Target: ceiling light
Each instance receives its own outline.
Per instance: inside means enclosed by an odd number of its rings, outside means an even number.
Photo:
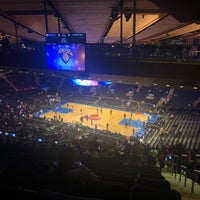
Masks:
[[[29,29],[26,31],[29,33],[33,33],[33,30]]]
[[[132,13],[131,9],[127,9],[124,11],[124,15],[125,17],[127,22],[130,20]]]
[[[119,9],[115,8],[113,8],[111,12],[111,19],[114,21],[118,19],[119,11]]]

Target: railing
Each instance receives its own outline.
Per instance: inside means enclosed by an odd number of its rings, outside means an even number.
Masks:
[[[182,174],[184,177],[184,187],[188,186],[187,185],[187,180],[190,179],[192,184],[189,184],[190,187],[191,185],[191,191],[193,194],[195,187],[195,183],[199,183],[200,181],[200,154],[196,154],[192,160],[189,159],[188,155],[184,154],[180,155],[172,155],[172,160],[170,160],[168,161],[169,171],[174,177],[176,179],[178,173],[179,175],[179,182],[181,182]]]

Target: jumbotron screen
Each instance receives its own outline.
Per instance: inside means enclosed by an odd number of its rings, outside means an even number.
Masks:
[[[47,33],[46,36],[46,55],[47,65],[48,69],[57,70],[76,71],[81,72],[85,71],[85,54],[86,34],[84,33]]]
[[[46,46],[46,53],[47,65],[48,69],[57,70],[77,71],[83,72],[84,70],[85,72],[85,48],[84,44],[63,44],[47,43]]]

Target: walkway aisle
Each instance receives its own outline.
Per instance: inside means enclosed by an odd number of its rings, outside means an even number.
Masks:
[[[170,182],[171,186],[171,188],[176,190],[181,193],[182,199],[183,200],[200,200],[200,184],[196,183],[195,184],[194,189],[194,193],[191,192],[191,187],[192,183],[191,179],[187,179],[187,183],[186,187],[184,187],[184,183],[183,178],[181,182],[179,182],[179,176],[176,177],[176,179],[168,172],[167,172],[165,168],[162,173],[163,176]]]

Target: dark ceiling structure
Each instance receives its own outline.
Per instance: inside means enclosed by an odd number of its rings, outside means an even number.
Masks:
[[[199,16],[200,5],[197,0],[184,1],[180,0],[0,0],[0,39],[5,36],[9,37],[10,41],[14,43],[22,40],[26,40],[36,42],[45,42],[47,33],[86,33],[86,43],[97,44],[101,43],[108,44],[118,44],[141,45],[152,44],[159,45],[163,41],[168,40],[175,44],[184,44],[191,39],[200,39],[200,14]],[[168,77],[160,79],[152,77],[148,77],[126,76],[125,78],[121,76],[103,75],[90,74],[90,79],[110,80],[114,82],[147,85],[157,85],[177,87],[183,86],[190,88],[196,87],[200,88],[200,82],[196,68],[191,68],[196,79],[171,79]],[[179,67],[183,75],[185,67]],[[167,73],[163,71],[164,76]]]
[[[183,40],[193,38],[200,38],[200,18],[199,13],[200,7],[198,1],[194,0],[187,2],[179,0],[93,0],[0,0],[0,30],[1,36],[8,35],[12,41],[20,40],[21,38],[38,42],[44,42],[46,33],[86,33],[87,43],[111,43],[146,44],[159,44],[159,42],[165,39]]]

